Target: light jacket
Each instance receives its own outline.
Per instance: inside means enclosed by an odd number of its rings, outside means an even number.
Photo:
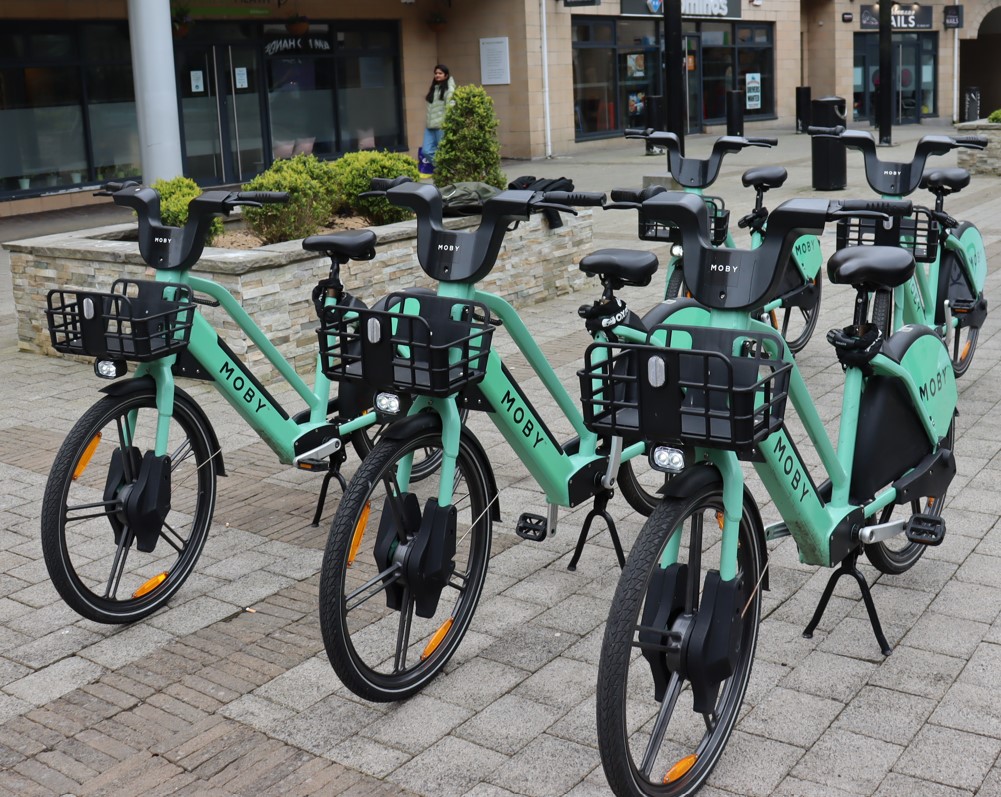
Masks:
[[[426,122],[427,129],[440,129],[443,125],[447,107],[453,103],[453,95],[456,85],[454,78],[450,75],[447,81],[444,99],[439,97],[439,87],[435,87],[433,102],[426,102],[427,113]]]

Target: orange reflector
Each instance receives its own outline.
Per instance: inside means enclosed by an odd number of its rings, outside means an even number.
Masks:
[[[693,754],[685,757],[680,760],[668,771],[663,780],[664,784],[672,783],[682,778],[694,766],[697,761],[697,756]]]
[[[364,506],[355,529],[349,550],[347,565],[351,566],[357,554],[366,529],[370,514],[371,503],[369,500]]]
[[[158,587],[168,578],[168,572],[162,572],[147,581],[142,585],[133,593],[132,598],[138,598],[144,596]]]
[[[446,636],[453,623],[453,618],[449,617],[434,634],[428,643],[421,655],[421,661],[425,660],[431,656]]]
[[[72,480],[77,480],[83,473],[86,469],[102,437],[102,433],[98,432],[89,442],[76,466],[72,475]]]
[[[966,359],[969,355],[971,346],[969,339],[965,344],[961,356],[961,361]]]
[[[719,527],[722,532],[724,526],[725,520],[723,512],[716,511],[716,519]]]
[[[780,326],[778,320],[777,312],[773,309],[770,313],[770,320],[773,327],[777,330],[781,327]]]

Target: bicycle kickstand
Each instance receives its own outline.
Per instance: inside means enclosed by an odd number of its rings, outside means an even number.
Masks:
[[[567,567],[569,571],[574,571],[582,553],[593,520],[597,517],[601,517],[605,522],[608,528],[610,536],[614,546],[620,569],[624,567],[625,560],[623,551],[614,521],[607,511],[607,505],[614,492],[608,489],[603,489],[594,497],[594,506],[585,518],[572,558]]]
[[[848,575],[854,578],[859,586],[871,625],[878,644],[884,656],[888,656],[892,653],[892,649],[886,640],[869,587],[863,575],[857,567],[857,561],[862,548],[856,548],[842,560],[838,567],[831,575],[811,620],[803,632],[803,638],[812,639],[813,633],[820,621],[830,599],[833,594],[837,582],[843,575]]]
[[[318,527],[324,506],[328,488],[331,480],[336,478],[341,488],[343,494],[347,490],[347,485],[346,481],[339,470],[340,466],[346,459],[343,447],[337,452],[330,456],[330,461],[322,482],[316,509],[312,521],[312,527]]]

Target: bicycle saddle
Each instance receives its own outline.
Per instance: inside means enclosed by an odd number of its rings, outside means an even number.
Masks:
[[[302,248],[307,251],[332,253],[346,259],[365,260],[372,259],[375,255],[376,234],[369,229],[309,236],[302,241]]]
[[[618,283],[613,287],[632,286],[641,287],[649,284],[652,276],[658,269],[659,263],[657,256],[651,252],[640,250],[609,248],[598,250],[583,258],[579,264],[579,269],[588,275],[614,279]]]
[[[937,195],[943,195],[958,192],[969,185],[971,179],[968,170],[957,167],[929,170],[923,174],[919,187],[926,189]]]
[[[754,187],[762,191],[766,191],[771,188],[781,187],[789,175],[787,171],[784,167],[774,167],[768,166],[749,169],[742,174],[742,184],[746,187]]]
[[[845,284],[870,291],[893,288],[903,284],[912,276],[915,268],[914,257],[910,251],[896,247],[886,246],[850,246],[836,252],[828,262],[828,275],[831,282],[837,284]]]

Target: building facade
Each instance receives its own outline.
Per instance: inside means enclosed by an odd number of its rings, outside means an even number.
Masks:
[[[425,96],[435,63],[447,63],[458,83],[482,83],[494,101],[504,157],[531,159],[601,146],[629,126],[659,125],[664,101],[663,0],[401,0],[215,0],[202,6],[172,2],[172,44],[184,173],[204,185],[243,183],[279,158],[306,151],[327,158],[366,147],[416,152],[423,134]],[[91,201],[90,188],[108,179],[142,176],[133,76],[134,47],[130,44],[127,0],[0,0],[0,216]],[[682,0],[685,93],[689,132],[724,132],[729,102],[739,106],[746,130],[795,124],[797,87],[809,87],[812,97],[842,96],[855,126],[873,122],[880,86],[876,5],[841,0]],[[1001,41],[1001,0],[977,0],[976,5],[896,5],[893,14],[895,124],[916,123],[927,117],[966,118],[972,97],[979,97],[979,116],[1001,106],[1001,74],[993,66],[993,47]]]

